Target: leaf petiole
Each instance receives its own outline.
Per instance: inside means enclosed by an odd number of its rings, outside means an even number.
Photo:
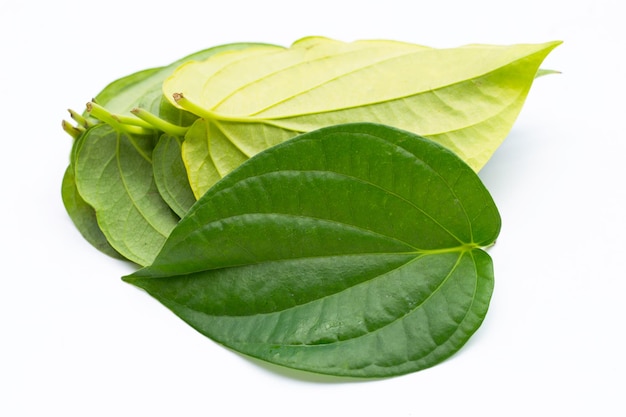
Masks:
[[[111,113],[103,107],[92,101],[86,104],[86,108],[88,113],[95,118],[111,126],[119,131],[123,131],[128,133],[141,135],[152,134],[154,130],[153,126],[140,119],[126,116],[113,114]]]
[[[206,120],[215,120],[239,123],[248,123],[261,122],[267,125],[276,126],[276,122],[271,120],[252,117],[240,117],[217,113],[202,107],[186,98],[182,93],[174,93],[172,96],[175,102],[182,108],[187,111],[196,115],[197,116]],[[299,131],[300,133],[304,133],[304,131]],[[297,131],[292,129],[293,132]]]
[[[173,136],[184,136],[189,128],[176,125],[164,120],[144,109],[140,108],[135,108],[131,110],[131,113],[147,123],[151,126],[155,128]]]
[[[94,121],[91,121],[87,119],[75,111],[71,109],[68,109],[68,113],[69,112],[72,119],[81,126],[85,128],[87,128],[91,127],[95,125]]]
[[[174,93],[172,96],[175,102],[184,109],[200,117],[208,119],[213,119],[211,112],[196,104],[190,101],[181,93]]]
[[[77,139],[86,129],[83,127],[79,125],[80,126],[74,126],[69,122],[63,119],[62,123],[62,127],[64,131],[70,135],[73,139]]]

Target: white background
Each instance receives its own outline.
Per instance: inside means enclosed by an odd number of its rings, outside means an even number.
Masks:
[[[621,3],[616,0],[521,1],[295,1],[27,1],[3,0],[0,4],[0,191],[1,275],[0,284],[0,416],[278,416],[625,416],[626,366],[626,276],[622,265],[626,253],[624,209],[626,203],[625,68],[626,34]],[[119,280],[133,268],[99,253],[81,238],[64,211],[60,197],[61,180],[72,141],[59,127],[68,107],[81,111],[85,102],[116,78],[148,67],[159,66],[206,47],[238,41],[256,41],[286,45],[306,35],[322,35],[343,40],[386,38],[448,48],[468,43],[510,44],[565,40],[542,65],[563,73],[538,79],[509,137],[480,174],[500,208],[504,224],[497,245],[489,250],[495,262],[496,286],[487,320],[461,352],[436,367],[402,377],[366,382],[348,382],[276,370],[227,350],[200,335],[144,293]]]

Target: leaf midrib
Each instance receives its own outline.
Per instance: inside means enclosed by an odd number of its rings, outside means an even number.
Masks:
[[[442,224],[430,214],[403,196],[388,190],[379,185],[367,180],[340,172],[327,170],[318,169],[316,170],[284,170],[267,172],[253,177],[249,177],[237,182],[226,188],[221,189],[212,195],[215,197],[223,193],[227,193],[233,188],[250,180],[254,180],[266,175],[290,173],[308,173],[331,174],[370,186],[384,192],[397,198],[424,215],[448,234],[452,238],[462,244],[466,243],[459,237]],[[369,232],[379,234],[373,230],[365,229],[359,226],[337,221],[336,220],[319,218],[291,213],[265,212],[248,212],[243,214],[288,215],[326,221],[366,230]],[[427,163],[423,160],[419,159],[419,161],[447,185],[451,193],[455,198],[459,198],[450,185],[447,180],[443,177]],[[466,222],[469,228],[469,235],[473,236],[470,220],[464,206],[461,206]],[[381,235],[401,242],[417,250],[421,250],[408,242],[401,241],[392,236]],[[221,218],[212,221],[219,221],[227,218]],[[407,152],[405,148],[401,148],[403,151]],[[230,216],[229,218],[238,216]],[[376,136],[371,137],[378,138]]]
[[[120,148],[122,137],[121,139],[121,134],[117,131],[116,151],[115,158],[117,167],[122,184],[127,195],[132,204],[135,209],[141,216],[150,226],[154,230],[160,235],[167,239],[167,234],[162,232],[155,224],[150,216],[146,215],[143,210],[137,202],[127,182],[126,177],[121,165],[121,155]],[[143,259],[143,256],[135,254],[139,257]]]
[[[408,316],[423,306],[436,294],[443,288],[459,265],[464,254],[464,251],[459,251],[459,255],[454,264],[450,269],[443,280],[436,286],[434,290],[419,303],[411,308],[406,310],[403,314],[399,315],[375,328],[368,328],[364,333],[351,337],[323,343],[299,343],[281,344],[281,346],[290,347],[296,347],[311,348],[321,346],[326,346],[354,340],[371,335],[399,321]],[[371,285],[371,282],[376,280],[419,260],[425,255],[415,258],[403,264],[384,273],[370,279],[349,287],[351,289],[363,285]],[[291,309],[311,303],[321,301],[338,293],[328,294],[323,297],[286,309],[270,313],[256,314],[254,315],[280,314]],[[246,318],[251,316],[242,316]]]
[[[446,276],[436,287],[431,293],[420,302],[400,315],[375,328],[370,329],[353,337],[322,343],[305,343],[257,342],[253,343],[245,342],[236,342],[237,345],[248,345],[253,346],[273,344],[278,344],[284,347],[307,348],[312,348],[337,344],[355,340],[372,335],[412,314],[424,305],[443,288],[458,267],[462,259],[467,253],[471,254],[471,250],[463,248],[459,250],[451,250],[448,252],[458,252],[459,254],[454,264],[450,269]],[[417,261],[428,254],[422,254],[382,274],[376,276],[370,279],[332,293],[327,294],[321,297],[284,309],[270,312],[241,315],[210,314],[202,311],[196,310],[167,296],[169,303],[174,304],[186,310],[196,312],[208,317],[220,318],[221,317],[227,317],[239,319],[244,319],[257,316],[266,316],[278,314],[313,303],[318,302],[324,299],[335,295],[343,291],[363,285],[371,285],[371,282],[385,276],[410,264]],[[473,297],[460,322],[464,322],[471,311],[476,299],[477,283],[478,278],[476,273],[476,277],[474,287]],[[446,340],[448,340],[461,329],[459,325],[449,336]],[[408,362],[422,359],[426,356],[405,361]],[[472,263],[475,268],[475,263],[472,256]],[[435,349],[427,354],[432,354]],[[437,347],[442,346],[438,343]]]
[[[219,104],[210,109],[206,109],[206,116],[216,120],[243,123],[266,123],[270,124],[274,121],[293,118],[334,112],[359,108],[405,99],[422,94],[435,93],[440,90],[467,82],[474,81],[477,79],[502,70],[519,62],[528,59],[534,55],[541,52],[541,50],[532,54],[523,56],[504,65],[468,78],[445,84],[429,89],[408,94],[390,99],[373,101],[352,106],[341,107],[311,112],[306,112],[295,114],[283,115],[279,117],[254,117],[254,116],[271,108],[321,87],[330,82],[353,73],[364,70],[374,65],[404,56],[422,52],[424,51],[412,51],[408,53],[391,57],[387,57],[384,59],[360,68],[352,70],[318,84],[289,97],[284,98],[266,107],[248,115],[238,116],[221,113],[215,110]],[[264,80],[268,76],[264,76],[259,79],[238,88],[229,94],[229,96],[257,82]]]
[[[423,52],[424,48],[418,51],[412,50],[409,52],[382,58],[365,66],[350,70],[312,86],[296,94],[278,101],[249,115],[251,117],[287,101],[297,97],[338,79],[367,69],[373,66],[398,58],[407,56],[419,52]],[[312,62],[318,62],[326,60],[331,60],[338,57],[344,57],[352,54],[361,52],[362,48],[342,53],[321,57],[313,60],[301,61],[294,64],[288,67],[282,68],[257,79],[242,85],[238,87],[220,100],[213,108],[214,109],[218,107],[231,97],[238,93],[255,84],[261,83],[272,77],[286,71],[290,71],[300,66],[309,64]]]
[[[202,269],[198,270],[189,270],[178,273],[167,271],[162,273],[154,271],[150,265],[146,269],[150,275],[128,276],[128,280],[159,279],[169,279],[177,277],[183,277],[210,271],[215,271],[225,269],[250,267],[276,263],[295,262],[314,259],[330,259],[344,257],[380,256],[389,255],[395,256],[402,255],[414,255],[416,259],[426,256],[438,255],[450,253],[461,253],[470,252],[475,249],[481,249],[481,246],[476,243],[466,243],[461,245],[447,248],[429,249],[418,249],[401,252],[356,252],[337,254],[303,256],[284,258],[279,258],[256,261],[249,261],[245,263],[233,263],[228,265]],[[239,217],[234,215],[232,218]]]

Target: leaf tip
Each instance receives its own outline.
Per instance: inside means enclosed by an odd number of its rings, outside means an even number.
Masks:
[[[546,75],[557,74],[562,74],[562,72],[557,70],[546,69],[542,69],[540,68],[537,72],[535,76],[535,79]]]
[[[121,277],[121,280],[126,283],[129,284],[136,286],[138,286],[137,283],[137,277],[133,274],[129,274],[131,275],[126,275]]]

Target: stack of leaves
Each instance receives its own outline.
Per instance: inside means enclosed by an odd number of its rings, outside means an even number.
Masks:
[[[390,41],[363,41],[348,43],[310,36],[286,48],[264,44],[230,44],[201,51],[165,67],[141,71],[111,83],[88,106],[84,114],[71,113],[76,125],[64,122],[64,129],[75,138],[62,192],[66,210],[84,237],[101,251],[144,267],[123,280],[141,287],[200,332],[239,352],[284,366],[327,374],[363,377],[398,375],[430,367],[455,353],[479,327],[487,310],[493,286],[492,259],[481,249],[494,243],[501,227],[498,211],[476,173],[488,160],[512,127],[545,57],[558,43],[504,46],[472,45],[448,50]]]

